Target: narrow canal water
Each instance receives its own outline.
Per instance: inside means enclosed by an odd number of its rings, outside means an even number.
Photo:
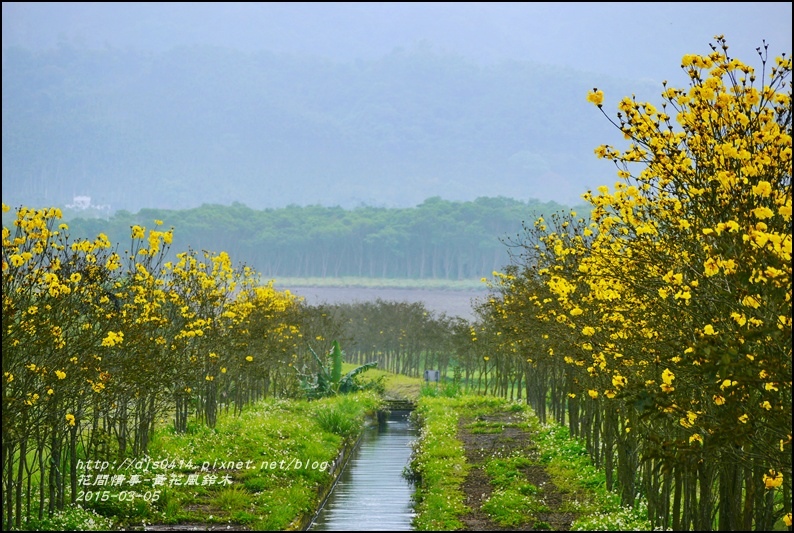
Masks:
[[[414,515],[412,502],[413,486],[403,475],[404,468],[408,466],[411,453],[410,443],[418,436],[418,432],[410,420],[408,411],[392,411],[385,422],[365,428],[357,449],[353,451],[347,464],[325,504],[307,530],[318,531],[344,531],[411,530]]]

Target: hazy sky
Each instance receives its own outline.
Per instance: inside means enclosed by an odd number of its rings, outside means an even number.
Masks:
[[[400,201],[418,203],[433,195],[489,196],[507,194],[575,204],[585,190],[614,180],[614,167],[593,157],[593,147],[614,138],[614,128],[584,98],[592,83],[607,83],[606,112],[622,97],[633,93],[641,100],[658,101],[662,81],[685,88],[690,80],[679,67],[683,54],[707,54],[716,34],[726,35],[730,55],[759,68],[756,50],[766,40],[771,57],[792,51],[792,6],[791,2],[495,3],[348,3],[2,2],[4,191],[11,180],[37,201],[69,201],[77,194],[102,199],[98,183],[117,197],[99,202],[117,207],[132,196],[107,181],[133,179],[163,187],[146,202],[168,202],[183,194],[193,200],[226,203],[253,200],[227,179],[232,175],[255,182],[274,204],[299,201],[279,194],[299,196],[300,203],[330,202],[396,205],[408,190],[417,197]],[[69,52],[86,59],[85,49],[101,49],[103,59],[157,57],[167,65],[170,57],[186,57],[185,70],[166,69],[144,86],[139,81],[152,74],[134,62],[95,72],[83,71],[63,87],[57,83],[73,74],[67,53],[40,54],[54,62],[38,72],[26,72],[27,52],[8,47]],[[256,83],[244,79],[251,71],[235,72],[238,78],[226,80],[223,67],[245,65],[249,56],[277,57],[277,72],[259,71]],[[436,72],[398,71],[391,58],[440,58]],[[325,150],[319,131],[335,141],[353,133],[370,143],[356,151]],[[193,76],[210,81],[199,88],[215,90],[202,115],[184,111],[204,93],[190,85]],[[529,79],[506,74],[559,72],[560,84],[533,88]],[[348,76],[347,72],[367,73],[366,64],[382,63],[384,79]],[[313,79],[339,82],[321,87],[315,100],[300,97]],[[263,152],[270,142],[289,140],[290,154]],[[283,79],[292,84],[281,93],[267,83]],[[467,146],[465,156],[455,156],[444,148]],[[571,125],[557,130],[557,138],[543,122]],[[233,114],[246,104],[259,113]],[[288,76],[297,67],[310,69],[303,75]],[[105,79],[79,91],[73,86]],[[336,186],[341,178],[350,179],[350,187]],[[202,49],[173,50],[190,45],[205,45]],[[481,121],[476,112],[495,109]],[[329,78],[312,76],[325,70],[333,75]],[[86,93],[96,94],[96,100],[82,101]],[[402,85],[388,78],[397,71]],[[136,95],[123,92],[127,87],[137,87]],[[48,183],[62,183],[58,193]],[[39,123],[25,118],[33,111]],[[447,76],[456,67],[461,77]],[[207,124],[190,122],[198,115]],[[212,72],[202,78],[205,63]],[[290,138],[293,129],[305,137]],[[492,102],[511,104],[503,110]],[[166,105],[173,98],[182,107]]]
[[[706,53],[714,34],[725,34],[733,53],[746,61],[755,57],[755,49],[765,38],[772,53],[790,52],[792,37],[792,2],[646,2],[416,3],[71,3],[36,3],[2,2],[2,44],[39,48],[53,47],[64,41],[77,46],[162,49],[181,44],[208,43],[246,50],[266,50],[324,56],[342,60],[377,57],[400,47],[429,46],[435,50],[456,53],[481,62],[514,59],[565,65],[582,70],[609,73],[628,78],[647,78],[657,81],[678,74],[672,69],[686,53]]]

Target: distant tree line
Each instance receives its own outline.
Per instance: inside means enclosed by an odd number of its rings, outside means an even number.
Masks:
[[[144,209],[135,214],[121,210],[108,220],[94,219],[74,219],[69,222],[71,234],[83,236],[105,233],[113,243],[128,247],[130,225],[151,226],[155,220],[162,220],[165,227],[174,226],[174,249],[222,250],[268,277],[360,277],[426,279],[475,279],[490,275],[508,262],[508,250],[502,240],[520,231],[522,220],[532,220],[540,214],[558,210],[563,207],[553,202],[522,201],[501,197],[492,198],[482,197],[470,202],[447,201],[434,197],[413,208],[390,208],[362,206],[354,209],[316,206],[291,206],[279,209],[254,210],[238,203],[229,206],[209,205],[187,210]]]

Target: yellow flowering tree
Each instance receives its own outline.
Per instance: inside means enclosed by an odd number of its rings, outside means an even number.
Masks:
[[[120,254],[102,233],[94,240],[71,241],[58,209],[31,209],[20,207],[12,228],[2,227],[3,332],[3,450],[4,524],[7,529],[21,526],[24,516],[51,514],[78,496],[78,459],[111,460],[145,454],[157,420],[166,412],[177,412],[177,429],[184,425],[191,405],[200,421],[213,425],[219,402],[249,401],[257,395],[236,391],[249,375],[246,367],[230,380],[241,356],[237,348],[254,338],[263,351],[256,356],[271,362],[270,375],[295,377],[290,365],[300,334],[293,312],[294,298],[269,286],[258,287],[258,275],[249,268],[233,269],[228,254],[204,252],[202,261],[193,251],[178,255],[177,264],[163,264],[173,232],[132,225],[130,247]],[[262,392],[262,380],[253,384]]]
[[[18,481],[11,476],[11,465],[19,472],[37,469],[47,489],[39,494],[47,496],[47,510],[51,512],[64,504],[67,482],[75,498],[77,477],[74,460],[81,422],[89,417],[94,400],[94,384],[101,383],[105,373],[97,353],[112,326],[105,318],[114,309],[106,294],[114,267],[115,256],[106,237],[70,242],[65,224],[57,225],[61,215],[57,209],[34,210],[22,207],[17,210],[13,230],[3,227],[2,260],[3,282],[3,452],[8,470],[4,470],[4,485],[7,495]],[[19,525],[21,516],[17,513],[7,515],[7,519]],[[31,457],[38,457],[38,465],[29,464]]]
[[[595,458],[617,458],[618,477],[625,503],[631,503],[637,488],[646,495],[655,525],[677,529],[766,529],[790,512],[791,456],[791,60],[778,56],[771,65],[761,50],[761,72],[729,56],[725,40],[720,35],[710,54],[684,56],[682,66],[692,82],[687,90],[663,86],[661,107],[627,98],[620,101],[614,124],[630,144],[623,151],[608,145],[597,147],[596,154],[617,164],[619,182],[583,196],[593,206],[589,221],[571,221],[548,230],[542,222],[527,232],[522,267],[514,271],[529,281],[502,286],[503,295],[491,316],[505,315],[505,302],[514,302],[551,340],[549,348],[566,363],[567,394],[594,408],[588,426],[579,428]],[[604,94],[596,88],[586,97],[603,111]]]
[[[596,196],[588,196],[595,206],[593,220],[599,226],[594,261],[605,251],[601,265],[611,263],[614,267],[596,270],[597,277],[614,281],[631,279],[644,310],[657,316],[648,333],[655,341],[653,362],[660,369],[641,373],[657,408],[686,431],[681,435],[672,434],[660,446],[681,450],[668,460],[677,461],[682,451],[698,445],[706,461],[695,466],[699,480],[718,475],[718,498],[701,489],[701,507],[719,498],[721,525],[731,528],[749,524],[752,518],[738,509],[765,506],[763,475],[770,469],[788,474],[790,484],[791,453],[784,448],[791,435],[791,143],[791,61],[778,57],[770,68],[763,56],[762,86],[757,88],[754,68],[728,56],[725,40],[719,36],[711,54],[703,56],[686,55],[681,63],[692,81],[689,91],[664,87],[662,109],[624,97],[615,124],[632,143],[624,152],[606,145],[596,149],[599,156],[615,161],[625,182]],[[707,527],[708,509],[693,519],[696,527]],[[745,502],[738,507],[737,479],[743,481]],[[637,175],[629,173],[635,162],[644,166]],[[626,266],[613,269],[618,260]]]

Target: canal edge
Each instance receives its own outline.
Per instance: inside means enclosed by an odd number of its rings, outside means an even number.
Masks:
[[[315,520],[323,508],[339,479],[353,452],[358,446],[364,433],[365,423],[354,442],[345,443],[333,463],[330,470],[331,480],[318,490],[319,502],[314,511],[303,516],[299,521],[298,526],[293,530],[302,531],[307,531]],[[367,424],[372,421],[373,415],[371,414],[366,417]]]
[[[312,513],[304,515],[298,522],[298,526],[293,530],[302,531],[307,531],[317,518],[324,507],[354,451],[358,448],[367,426],[373,423],[380,424],[383,416],[388,417],[391,411],[413,411],[416,406],[414,401],[402,399],[387,399],[382,407],[366,416],[365,423],[354,442],[345,444],[340,451],[333,463],[330,472],[332,476],[331,481],[318,490],[319,502],[316,508]]]

